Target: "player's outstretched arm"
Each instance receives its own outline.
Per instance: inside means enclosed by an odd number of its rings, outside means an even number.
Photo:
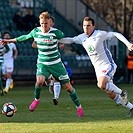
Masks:
[[[17,42],[16,38],[12,39],[4,39],[0,40],[0,44],[3,45],[7,44],[8,43]]]
[[[126,45],[131,52],[133,49],[133,44],[128,41],[121,33],[116,32],[112,32],[112,34],[116,37]]]
[[[65,44],[69,44],[74,43],[74,39],[73,38],[65,37],[67,38],[63,38],[59,40],[59,43]]]

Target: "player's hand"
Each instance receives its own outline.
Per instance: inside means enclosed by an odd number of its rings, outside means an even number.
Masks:
[[[18,59],[17,58],[17,55],[14,55],[14,60]]]
[[[131,43],[129,43],[128,46],[129,51],[132,51],[133,49],[133,44]]]
[[[1,52],[2,55],[6,54],[5,53],[5,51]]]
[[[0,40],[0,44],[4,46],[5,45],[8,43],[9,43],[9,41],[5,39],[1,39],[3,40]]]
[[[0,40],[0,44],[4,46],[6,43],[4,40]]]
[[[32,47],[34,48],[37,48],[37,45],[35,41],[32,43]]]
[[[61,44],[60,42],[59,47],[61,49],[63,49],[64,48],[64,44]]]

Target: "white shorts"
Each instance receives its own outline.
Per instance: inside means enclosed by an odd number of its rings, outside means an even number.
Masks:
[[[108,64],[110,65],[106,65],[97,69],[95,69],[97,80],[98,81],[101,76],[103,76],[107,77],[109,81],[112,81],[113,79],[113,77],[116,71],[117,66],[116,65],[112,65]]]
[[[5,75],[6,73],[11,72],[12,73],[14,69],[14,62],[11,58],[10,60],[7,60],[3,62],[2,69],[2,74]]]

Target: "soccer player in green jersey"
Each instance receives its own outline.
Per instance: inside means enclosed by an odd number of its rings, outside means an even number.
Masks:
[[[54,77],[51,75],[50,76],[46,81],[45,79],[45,83],[49,88],[49,92],[54,95],[53,102],[55,106],[58,105],[58,101],[60,93],[61,87],[61,86],[60,82],[56,81]],[[50,16],[50,26],[53,27],[54,25],[55,20],[54,17]],[[35,41],[32,43],[32,47],[34,48],[37,48],[37,45]],[[64,45],[63,44],[59,44],[59,48],[62,49],[64,48]]]
[[[75,105],[77,110],[78,117],[83,117],[84,115],[83,109],[82,108],[77,94],[75,89],[72,86],[70,82],[70,80],[66,70],[61,60],[60,54],[58,50],[58,40],[64,37],[64,33],[59,30],[55,28],[50,27],[50,16],[48,12],[44,12],[39,15],[40,23],[40,27],[37,27],[32,30],[29,34],[20,36],[16,38],[12,39],[5,39],[1,41],[0,41],[2,45],[13,42],[21,42],[27,40],[31,38],[35,38],[34,39],[37,44],[38,50],[37,69],[36,76],[36,80],[34,94],[34,98],[35,98],[29,107],[30,112],[31,111],[34,111],[39,103],[40,103],[40,93],[42,89],[42,85],[43,85],[45,81],[50,75],[51,74],[58,80],[62,83],[64,87],[67,91],[71,99]]]

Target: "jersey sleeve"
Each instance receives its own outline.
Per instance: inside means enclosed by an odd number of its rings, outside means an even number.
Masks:
[[[65,36],[63,32],[59,30],[56,30],[55,35],[56,33],[56,38],[59,39],[64,38],[64,36]]]
[[[27,40],[31,38],[33,38],[33,37],[35,33],[35,30],[37,29],[33,29],[29,34],[23,35],[20,36],[16,38],[17,42],[21,42]]]
[[[82,41],[84,37],[84,34],[80,34],[80,35],[73,37],[69,37],[63,38],[59,40],[60,43],[69,44],[74,43],[78,44],[82,44]]]
[[[106,38],[111,38],[115,37],[125,44],[126,46],[130,43],[121,33],[115,32],[109,32],[106,34]]]
[[[84,38],[84,34],[80,34],[80,35],[74,37],[73,40],[76,44],[82,44],[82,42]]]

